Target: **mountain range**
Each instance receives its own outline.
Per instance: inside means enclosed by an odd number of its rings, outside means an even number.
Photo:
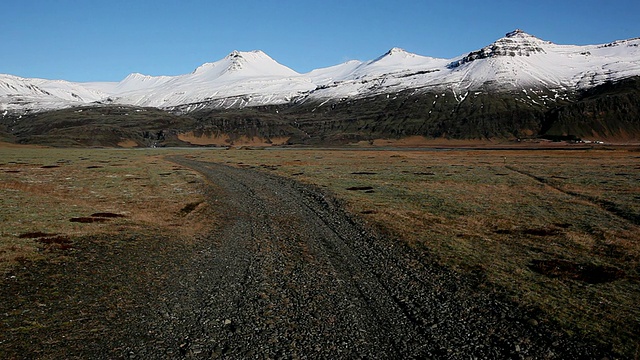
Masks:
[[[0,116],[12,117],[82,106],[129,106],[160,109],[176,114],[189,115],[201,132],[220,128],[211,117],[231,117],[242,122],[243,112],[260,119],[259,113],[280,113],[278,123],[288,129],[278,133],[286,137],[313,136],[322,122],[330,121],[343,131],[341,136],[353,135],[355,140],[377,136],[488,137],[519,137],[553,131],[560,135],[636,138],[638,105],[636,88],[640,70],[640,38],[616,41],[606,44],[581,46],[555,44],[516,29],[488,46],[450,59],[443,59],[417,55],[395,47],[378,58],[370,61],[351,61],[301,74],[279,63],[261,51],[234,51],[221,60],[201,65],[189,74],[174,76],[151,76],[134,73],[119,82],[74,83],[62,80],[31,79],[0,74]],[[615,128],[598,120],[592,125],[574,124],[577,115],[559,129],[560,124],[573,111],[583,106],[582,113],[598,111],[616,119]],[[618,96],[621,90],[626,94],[623,98],[627,111],[622,115],[611,114],[619,105],[608,102],[605,109],[601,99]],[[300,123],[309,125],[309,129],[302,130]],[[344,126],[358,122],[360,127]],[[603,94],[602,89],[615,92]],[[265,133],[264,139],[274,135]]]

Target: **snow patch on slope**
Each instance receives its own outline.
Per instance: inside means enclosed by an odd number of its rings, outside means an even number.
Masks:
[[[458,101],[464,101],[469,91],[510,91],[522,89],[548,89],[557,93],[592,87],[607,82],[640,75],[640,39],[621,40],[606,44],[585,46],[559,45],[540,39],[521,30],[515,30],[487,46],[452,59],[441,59],[417,55],[398,48],[393,48],[378,58],[364,62],[355,60],[301,74],[277,62],[262,51],[234,51],[219,61],[202,64],[191,73],[177,76],[151,76],[134,73],[117,83],[74,83],[58,80],[28,79],[7,75],[0,75],[0,110],[39,110],[66,107],[95,102],[102,102],[166,108],[196,109],[208,106],[224,108],[286,103],[299,99],[316,99],[322,102],[357,97],[363,97],[412,89],[416,91],[453,91]]]

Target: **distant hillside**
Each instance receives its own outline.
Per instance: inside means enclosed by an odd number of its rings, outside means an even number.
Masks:
[[[631,140],[640,141],[640,76],[614,83],[608,83],[582,92],[576,101],[551,110],[547,112],[545,121],[540,132],[545,135],[573,135],[586,139],[601,139],[611,141],[626,141]]]
[[[547,100],[558,95],[547,91],[520,91],[492,93],[482,92],[467,95],[463,102],[451,90],[437,93],[406,91],[360,99],[321,103],[307,102],[290,105],[259,107],[223,111],[211,110],[190,113],[200,126],[205,118],[208,126],[224,132],[225,127],[254,136],[270,137],[277,136],[290,136],[289,144],[341,144],[385,138],[397,139],[417,135],[430,138],[471,139],[495,139],[510,140],[531,138],[603,140],[616,142],[634,140],[640,143],[640,76],[617,83],[607,83],[586,91],[569,93],[551,101]]]
[[[415,135],[427,138],[515,140],[532,138],[601,140],[614,142],[629,141],[640,142],[640,76],[615,83],[607,83],[588,90],[559,95],[548,91],[477,92],[467,94],[463,99],[453,91],[432,92],[408,90],[366,98],[319,102],[313,101],[225,110],[205,109],[184,114],[175,114],[157,109],[115,105],[76,108],[37,113],[20,116],[3,116],[0,121],[0,141],[58,146],[203,146],[293,144],[318,145],[335,145],[382,139],[399,139]]]
[[[168,146],[187,145],[177,140],[177,134],[186,131],[194,126],[192,121],[189,117],[177,116],[155,108],[143,108],[127,106],[94,106],[50,111],[19,116],[5,116],[1,118],[0,123],[7,131],[13,142],[24,144],[39,144],[43,145],[76,147],[97,146],[113,147],[124,146],[128,147],[133,146],[147,147],[158,145]]]

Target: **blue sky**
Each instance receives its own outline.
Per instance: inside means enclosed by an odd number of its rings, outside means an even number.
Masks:
[[[279,62],[299,72],[307,72],[315,68],[335,65],[351,59],[372,60],[395,46],[425,56],[452,58],[487,45],[514,29],[520,28],[533,35],[560,44],[596,44],[640,36],[640,0],[586,0],[576,1],[562,0],[458,1],[352,0],[293,1],[283,0],[240,1],[168,0],[102,0],[12,0],[0,5],[0,73],[22,76],[75,81],[119,81],[132,72],[154,75],[176,75],[190,72],[202,63],[217,61],[234,50],[246,51],[260,49]]]

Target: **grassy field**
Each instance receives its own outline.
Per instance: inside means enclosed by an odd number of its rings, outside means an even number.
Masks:
[[[0,148],[0,272],[23,261],[42,259],[57,261],[73,251],[74,238],[86,235],[119,232],[169,232],[177,238],[188,239],[208,225],[198,221],[198,213],[207,210],[197,186],[202,180],[200,175],[163,160],[163,153],[159,151],[129,150],[72,150],[21,148]]]
[[[186,241],[207,226],[197,214],[206,210],[199,175],[164,160],[163,155],[181,152],[200,160],[218,162],[270,172],[322,187],[344,201],[349,210],[374,227],[402,241],[429,251],[444,265],[459,271],[483,274],[487,278],[486,286],[501,292],[540,314],[536,321],[557,321],[569,331],[577,331],[613,345],[616,350],[629,356],[638,355],[640,325],[640,152],[629,149],[568,151],[487,150],[415,151],[278,149],[260,150],[63,150],[19,149],[0,149],[0,266],[5,268],[26,259],[47,259],[47,249],[52,246],[65,247],[64,238],[95,232],[126,231],[167,231]],[[125,215],[121,217],[101,217],[100,213]],[[84,218],[94,222],[69,221]]]

